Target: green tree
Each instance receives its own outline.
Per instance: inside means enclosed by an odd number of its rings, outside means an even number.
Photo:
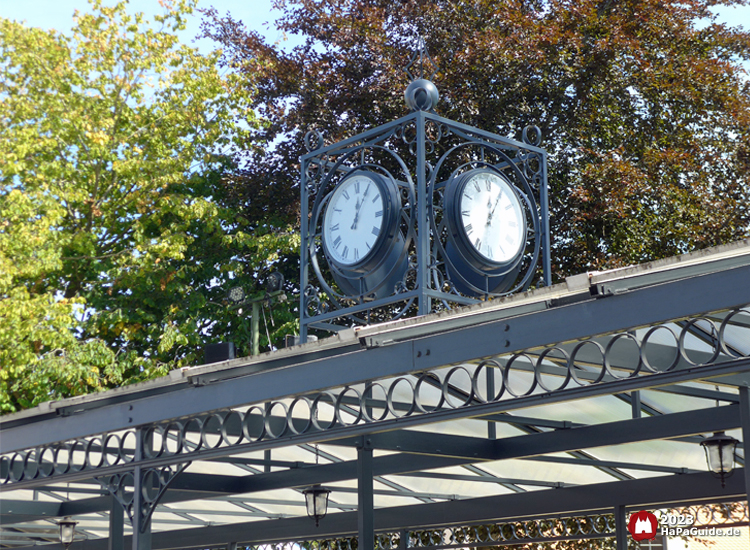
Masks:
[[[279,252],[297,248],[298,238],[291,232],[271,231],[228,209],[221,175],[229,165],[227,154],[239,143],[249,150],[263,145],[250,101],[251,90],[239,86],[234,74],[223,74],[217,66],[218,52],[205,57],[176,38],[194,2],[177,0],[150,23],[142,14],[128,15],[124,1],[110,8],[92,0],[91,13],[77,13],[70,35],[33,28],[0,18],[0,333],[0,412],[10,412],[48,400],[94,391],[160,375],[177,366],[199,362],[202,343],[234,338],[249,342],[245,321],[222,299],[228,285],[241,282],[252,288],[258,275],[278,261]],[[293,322],[288,314],[279,324]]]
[[[253,106],[269,120],[261,134],[279,144],[273,151],[258,151],[241,175],[245,185],[235,191],[249,217],[260,216],[269,197],[286,201],[287,222],[293,222],[299,194],[290,192],[298,177],[297,159],[304,151],[302,139],[307,128],[321,129],[330,143],[406,114],[402,93],[409,81],[402,70],[414,49],[416,33],[422,35],[439,69],[435,81],[442,95],[437,110],[443,116],[519,139],[522,127],[534,123],[542,129],[551,163],[552,222],[554,277],[637,263],[731,241],[747,235],[750,222],[750,84],[742,64],[750,61],[750,33],[715,22],[712,6],[745,4],[745,0],[632,0],[483,0],[473,1],[289,0],[278,3],[284,11],[276,26],[303,39],[304,43],[288,52],[269,44],[237,22],[210,10],[206,32],[225,46],[225,62],[241,70],[248,86],[256,91]]]

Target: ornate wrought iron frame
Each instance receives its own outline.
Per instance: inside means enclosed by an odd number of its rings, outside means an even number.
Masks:
[[[406,116],[335,144],[324,146],[322,136],[316,132],[309,132],[304,140],[309,152],[301,157],[301,282],[300,335],[304,343],[309,329],[335,331],[376,321],[393,320],[414,312],[420,315],[503,296],[525,290],[531,285],[549,286],[551,282],[548,185],[546,152],[540,146],[542,133],[534,127],[524,129],[522,142],[443,118],[431,112],[415,111]],[[445,251],[446,229],[442,214],[442,193],[449,178],[461,171],[489,165],[502,171],[520,192],[530,228],[520,276],[507,292],[496,294],[472,286],[481,298],[463,295],[456,290],[446,265],[450,261]],[[401,217],[402,229],[409,255],[409,266],[406,274],[387,297],[374,299],[366,293],[348,295],[338,290],[330,272],[336,268],[327,264],[320,243],[321,214],[328,196],[338,181],[351,171],[363,167],[381,172],[396,181],[402,192]],[[541,271],[536,267],[540,258],[542,262]]]

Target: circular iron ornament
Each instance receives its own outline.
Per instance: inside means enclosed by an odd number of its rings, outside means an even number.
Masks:
[[[340,425],[345,427],[358,424],[363,418],[363,413],[361,405],[362,399],[362,395],[357,389],[347,386],[339,394],[336,399],[335,408],[336,422]],[[343,401],[348,393],[354,393],[352,401],[356,401],[356,414],[349,408],[355,405],[345,406]],[[354,416],[354,420],[348,423],[345,418],[344,412],[347,412]]]
[[[141,489],[141,493],[145,502],[151,505],[158,497],[161,484],[161,477],[156,469],[147,469],[143,476]]]
[[[40,449],[37,457],[38,465],[39,477],[44,478],[54,474],[55,465],[54,460],[54,451],[50,446],[45,446]],[[45,457],[47,458],[45,462]]]
[[[415,406],[415,387],[411,380],[405,377],[399,377],[392,382],[388,390],[386,402],[387,402],[387,409],[393,417],[398,418],[409,416],[414,412]],[[394,401],[394,394],[397,387],[401,382],[405,382],[411,393],[410,404],[408,409],[404,413],[399,413]]]
[[[533,372],[535,363],[531,357],[525,353],[519,353],[513,355],[506,364],[503,370],[503,385],[510,395],[514,397],[523,397],[531,395],[537,387],[537,381],[535,373]],[[514,362],[522,357],[524,357],[529,363],[532,369],[532,381],[530,387],[525,392],[519,393],[514,391],[510,383],[510,371]]]
[[[121,459],[120,452],[120,439],[118,434],[105,434],[103,441],[104,441],[104,467],[113,466],[119,463]]]
[[[567,365],[569,364],[570,358],[566,351],[559,347],[551,347],[543,350],[536,361],[535,374],[537,384],[546,392],[550,393],[561,390],[566,388],[571,379],[571,372]],[[544,361],[552,352],[558,352],[562,354],[566,364],[565,371],[565,375],[561,384],[554,388],[547,386],[544,381],[544,374],[542,371]]]
[[[207,416],[204,421],[201,430],[201,439],[202,447],[206,449],[217,449],[222,445],[223,439],[221,431],[223,420],[222,416],[217,413],[212,413]],[[216,441],[212,445],[209,439],[210,436],[216,437]]]
[[[283,402],[275,401],[277,402],[272,402],[267,406],[266,413],[264,416],[265,432],[272,439],[277,439],[284,436],[286,434],[288,427],[287,422],[280,423],[280,428],[274,432],[273,425],[274,420],[273,411],[274,407],[281,407],[283,411],[281,416],[286,419],[288,412],[287,406]]]
[[[28,451],[25,455],[23,462],[23,477],[27,479],[33,479],[37,477],[39,471],[38,464],[37,460],[33,451]]]
[[[242,429],[245,440],[250,443],[256,442],[262,440],[266,434],[265,411],[263,407],[257,405],[253,405],[245,412],[243,421],[242,422]],[[257,431],[253,432],[251,424],[255,418],[257,426]]]
[[[523,142],[529,145],[537,147],[541,145],[542,138],[542,134],[541,130],[538,126],[534,125],[529,125],[524,128],[522,132],[522,138]]]
[[[312,402],[311,415],[313,424],[316,430],[321,431],[325,431],[334,427],[337,420],[335,412],[331,415],[331,419],[327,424],[321,423],[319,412],[321,409],[321,405],[327,401],[331,407],[335,409],[337,400],[337,396],[331,392],[327,391],[318,393]]]
[[[306,133],[304,140],[304,146],[308,152],[312,152],[319,149],[323,147],[324,141],[322,134],[317,130],[311,130]]]
[[[182,453],[184,444],[183,431],[184,425],[180,422],[170,422],[165,429],[165,438],[167,442],[165,445],[165,454],[169,456],[178,455]]]
[[[750,315],[750,309],[746,308],[733,309],[726,317],[725,317],[720,326],[719,333],[719,339],[721,346],[721,351],[727,355],[734,358],[741,358],[745,356],[738,352],[733,352],[726,342],[725,332],[726,328],[730,323],[732,318],[736,315],[743,313],[746,315]]]
[[[627,333],[619,333],[612,336],[605,349],[604,358],[604,367],[608,375],[617,380],[630,378],[638,376],[643,365],[642,354],[642,349],[634,335]],[[616,371],[611,364],[609,356],[613,347],[620,338],[627,338],[635,344],[638,351],[638,362],[635,368],[625,376],[620,376],[616,374]]]
[[[87,440],[85,448],[85,469],[94,469],[99,468],[103,465],[105,452],[102,443],[101,437],[97,436]]]
[[[505,388],[502,377],[502,367],[500,363],[493,359],[481,361],[474,371],[472,378],[472,390],[475,399],[483,404],[500,400],[505,391]],[[483,371],[485,372],[485,378],[490,375],[494,378],[495,373],[493,372],[496,368],[501,375],[500,384],[500,388],[498,392],[490,396],[490,389],[485,380],[486,393],[483,397],[480,387],[480,377]]]
[[[420,374],[418,378],[414,389],[415,393],[415,400],[416,408],[422,413],[430,413],[441,409],[445,401],[445,396],[442,390],[438,391],[439,399],[437,403],[434,406],[424,405],[420,391],[423,385],[425,385],[429,388],[431,387],[437,391],[435,385],[440,386],[441,384],[440,378],[434,373],[430,372]]]
[[[388,395],[384,387],[380,383],[374,382],[366,382],[362,396],[360,408],[361,408],[364,418],[367,423],[383,421],[388,415],[387,396]],[[367,404],[368,395],[373,396],[369,398],[374,400],[374,393],[373,391],[376,387],[379,388],[381,393],[386,404],[382,407],[383,411],[381,415],[377,417],[372,416],[370,413],[372,406]]]
[[[670,365],[666,369],[660,370],[652,366],[648,359],[647,349],[647,345],[650,338],[654,334],[659,330],[666,330],[674,339],[675,343],[675,347],[679,347],[679,339],[672,329],[664,325],[657,325],[648,330],[647,332],[641,340],[640,346],[642,351],[641,354],[641,360],[645,368],[650,372],[655,374],[663,372],[669,372],[675,369],[679,363],[681,355],[678,349],[675,350],[675,356]]]
[[[204,421],[200,418],[192,418],[187,420],[183,426],[181,432],[184,445],[192,444],[193,448],[192,451],[199,451],[204,445],[202,436],[204,427]],[[191,432],[199,434],[195,441],[190,439],[189,435]]]
[[[462,366],[458,366],[450,369],[442,383],[442,395],[446,403],[452,408],[460,408],[469,405],[473,399],[473,386],[471,382],[471,374]],[[467,377],[468,381],[469,391],[458,404],[454,403],[451,399],[451,390],[457,391],[457,388],[452,388],[451,381],[452,377],[458,373],[464,373]]]
[[[224,416],[221,426],[221,435],[224,442],[229,446],[239,445],[242,441],[243,437],[243,433],[241,428],[243,419],[242,415],[239,411],[231,410]]]
[[[679,338],[679,351],[682,358],[692,366],[699,366],[713,363],[717,358],[721,351],[721,346],[718,340],[719,332],[713,320],[703,316],[693,318],[689,319],[681,331]],[[713,352],[710,358],[703,362],[693,362],[688,355],[685,345],[685,339],[692,327],[697,327],[696,323],[699,321],[705,321],[711,326],[711,336],[713,341],[715,342]]]
[[[68,473],[70,466],[68,458],[70,451],[70,445],[67,443],[58,444],[54,450],[55,475],[62,475]]]
[[[70,466],[69,470],[74,473],[82,471],[86,466],[85,457],[86,453],[85,440],[76,439],[71,443],[68,460]],[[75,459],[80,458],[80,461]]]
[[[572,350],[568,363],[568,370],[576,383],[582,386],[588,384],[596,384],[602,381],[606,371],[603,364],[598,375],[594,380],[590,382],[581,380],[576,371],[575,361],[576,356],[581,349],[587,345],[592,345],[600,352],[603,362],[605,355],[605,350],[599,343],[591,340],[586,340],[579,343]]]
[[[142,434],[143,440],[143,455],[148,459],[156,458],[161,456],[164,450],[164,443],[165,439],[164,434],[164,428],[161,426],[150,426],[144,430]],[[155,441],[159,444],[154,445]]]
[[[288,430],[295,435],[299,435],[308,431],[312,426],[312,402],[308,397],[300,396],[292,400],[288,407],[286,419]],[[304,420],[294,418],[295,409],[299,404],[305,404],[307,408],[307,418]],[[297,423],[301,424],[302,428],[297,428]]]
[[[134,488],[135,484],[134,479],[134,474],[131,472],[127,472],[121,476],[119,480],[116,493],[122,501],[123,505],[127,507],[131,505],[134,499]]]

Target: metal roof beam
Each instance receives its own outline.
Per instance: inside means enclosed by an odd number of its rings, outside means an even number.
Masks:
[[[222,409],[349,384],[393,376],[540,346],[675,319],[694,314],[739,306],[750,302],[750,264],[732,269],[664,282],[650,286],[511,318],[504,317],[503,309],[490,309],[472,317],[472,325],[444,333],[438,320],[420,325],[421,335],[411,335],[408,341],[385,345],[401,334],[397,329],[363,338],[371,349],[362,349],[311,360],[303,355],[295,356],[299,364],[239,377],[231,371],[215,373],[199,382],[204,386],[184,387],[180,378],[173,380],[179,389],[158,395],[134,394],[130,402],[100,407],[71,416],[63,416],[38,422],[30,411],[22,424],[0,422],[4,431],[0,449],[2,453],[20,449],[202,413],[208,410]],[[471,346],[461,345],[468,341],[472,342]]]
[[[378,531],[392,531],[402,529],[423,529],[456,525],[485,523],[532,517],[536,518],[597,512],[611,512],[614,505],[622,505],[630,509],[655,508],[719,498],[744,498],[744,470],[737,470],[736,475],[727,479],[725,488],[709,473],[691,474],[612,482],[565,488],[525,492],[463,500],[375,509],[375,526]],[[209,548],[217,547],[228,540],[251,544],[294,541],[353,535],[357,533],[357,512],[343,512],[328,515],[316,529],[314,522],[307,517],[261,522],[252,522],[152,533],[152,546],[154,550]],[[76,542],[78,550],[106,550],[108,540],[101,539]],[[47,550],[64,550],[60,544],[49,545]],[[131,536],[125,536],[125,546],[131,545]],[[35,550],[32,545],[22,550]]]

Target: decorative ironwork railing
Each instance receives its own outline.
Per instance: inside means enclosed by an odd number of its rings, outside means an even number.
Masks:
[[[532,349],[467,364],[446,367],[363,384],[347,386],[210,413],[23,450],[0,457],[0,489],[31,487],[51,481],[82,479],[131,471],[135,462],[144,467],[156,467],[262,449],[346,437],[458,418],[476,417],[554,401],[642,388],[701,378],[701,369],[745,359],[750,355],[746,347],[750,337],[750,309],[745,307],[563,344]],[[139,436],[143,438],[143,456],[135,461],[135,451]]]
[[[379,533],[375,537],[374,550],[400,550],[412,549],[429,550],[468,548],[480,548],[530,545],[536,543],[612,539],[615,535],[615,517],[611,512],[578,516],[526,519],[488,524]],[[657,517],[661,523],[668,518],[692,518],[692,525],[697,528],[746,526],[750,524],[747,503],[739,501],[674,508],[656,511]],[[245,550],[358,550],[358,540],[356,536],[331,539],[320,539],[246,546]],[[603,544],[592,544],[592,548],[603,548]]]

